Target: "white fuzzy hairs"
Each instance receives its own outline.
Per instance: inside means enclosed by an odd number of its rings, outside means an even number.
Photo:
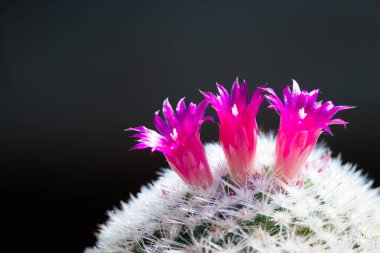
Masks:
[[[142,188],[136,196],[132,196],[127,203],[122,202],[120,209],[108,212],[109,219],[100,229],[96,246],[85,250],[85,253],[167,252],[277,252],[380,252],[380,201],[379,190],[371,188],[372,183],[351,164],[342,164],[340,158],[331,158],[328,148],[318,145],[311,154],[305,167],[303,183],[288,185],[278,181],[270,172],[274,162],[275,139],[272,134],[260,134],[257,144],[256,167],[261,176],[256,176],[245,186],[236,186],[226,175],[228,169],[225,157],[220,144],[206,144],[207,157],[217,183],[205,191],[191,191],[171,169],[163,169],[158,180]]]

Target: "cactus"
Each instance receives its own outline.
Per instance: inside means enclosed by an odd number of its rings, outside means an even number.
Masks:
[[[86,252],[111,253],[138,252],[376,252],[380,247],[380,198],[377,189],[371,189],[372,182],[365,177],[351,164],[342,164],[340,158],[331,158],[328,148],[319,145],[312,152],[305,167],[303,183],[286,184],[272,173],[275,158],[275,140],[273,135],[259,134],[255,166],[260,173],[254,176],[244,185],[237,185],[228,175],[228,164],[220,144],[207,144],[205,150],[214,178],[219,180],[207,189],[194,191],[187,186],[174,171],[166,169],[160,173],[160,178],[155,182],[142,188],[136,197],[132,196],[128,203],[122,203],[120,209],[109,212],[109,221],[101,227],[96,246]]]

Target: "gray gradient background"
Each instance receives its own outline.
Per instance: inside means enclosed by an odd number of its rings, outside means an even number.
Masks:
[[[93,234],[98,224],[106,221],[105,211],[125,200],[143,184],[153,179],[158,168],[167,165],[162,155],[141,151],[127,152],[134,143],[122,129],[142,124],[152,128],[153,112],[161,107],[162,100],[168,97],[174,102],[185,95],[188,101],[199,102],[202,98],[197,89],[215,91],[216,80],[229,88],[236,76],[247,79],[251,92],[254,87],[267,83],[278,92],[294,78],[306,89],[320,88],[322,92],[320,99],[331,99],[337,104],[357,105],[357,109],[339,113],[341,117],[350,122],[347,131],[341,127],[333,127],[334,137],[323,135],[335,154],[342,153],[344,161],[355,162],[380,184],[379,160],[380,24],[380,1],[113,1],[14,1],[2,2],[0,8],[0,172],[2,231],[6,233],[0,249],[6,252],[79,252],[96,240]],[[278,115],[262,106],[258,116],[258,124],[263,130],[277,129]],[[217,126],[207,122],[202,129],[203,141],[217,140]]]

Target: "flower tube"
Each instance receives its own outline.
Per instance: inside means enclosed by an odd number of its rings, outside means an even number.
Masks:
[[[262,95],[263,90],[261,88],[257,89],[250,100],[247,85],[244,80],[241,86],[236,78],[231,91],[231,95],[221,84],[216,84],[220,95],[216,95],[210,92],[202,92],[208,101],[216,111],[219,119],[219,127],[220,131],[219,136],[229,167],[232,178],[238,182],[243,183],[247,181],[252,176],[255,171],[254,165],[255,159],[257,138],[258,134],[258,127],[256,121],[256,115],[264,97]]]
[[[212,184],[213,180],[210,168],[206,156],[204,147],[200,139],[199,131],[202,123],[206,120],[212,120],[212,117],[204,117],[204,113],[208,103],[205,99],[198,106],[191,102],[187,109],[183,97],[178,103],[175,112],[166,98],[163,104],[163,114],[166,122],[159,116],[159,111],[155,112],[154,123],[158,132],[147,128],[143,126],[126,129],[129,131],[134,131],[139,132],[131,136],[139,139],[137,144],[131,149],[138,149],[151,148],[153,153],[156,150],[162,152],[165,156],[169,164],[183,180],[187,184],[191,187],[193,186],[206,188]]]
[[[354,108],[349,106],[335,106],[330,100],[322,104],[322,101],[316,102],[319,90],[314,90],[310,92],[304,90],[301,91],[297,82],[293,79],[293,86],[292,93],[289,86],[284,89],[283,94],[283,102],[271,88],[264,88],[269,93],[265,96],[271,104],[269,107],[274,109],[280,113],[280,124],[276,140],[276,157],[275,168],[280,179],[287,182],[298,177],[305,165],[306,161],[317,142],[318,139],[323,130],[332,135],[329,125],[339,124],[345,127],[347,123],[341,119],[331,119],[338,111]]]

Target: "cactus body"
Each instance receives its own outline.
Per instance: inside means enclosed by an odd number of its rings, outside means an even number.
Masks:
[[[378,189],[371,189],[372,182],[362,175],[352,164],[342,164],[340,158],[330,158],[327,147],[317,146],[312,152],[303,171],[303,183],[286,184],[274,176],[273,168],[275,161],[275,140],[273,136],[260,134],[258,142],[255,165],[257,172],[246,185],[237,185],[227,175],[229,167],[220,144],[206,144],[207,158],[215,180],[212,186],[204,190],[191,191],[174,171],[166,169],[162,171],[159,179],[155,182],[143,187],[140,192],[126,203],[121,203],[121,208],[109,212],[109,220],[101,227],[96,246],[85,252],[110,253],[139,252],[378,252],[380,245],[380,198]]]

